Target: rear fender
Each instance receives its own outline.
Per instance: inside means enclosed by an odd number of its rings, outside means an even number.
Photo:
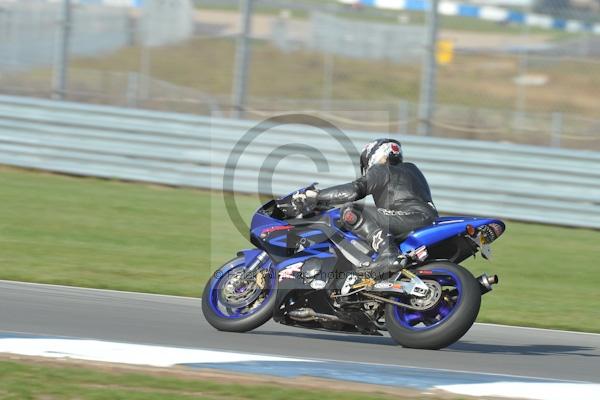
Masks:
[[[500,220],[488,218],[466,217],[445,217],[438,219],[431,225],[419,229],[410,234],[400,245],[401,251],[406,254],[423,246],[429,247],[448,239],[452,237],[463,235],[466,231],[467,225],[471,225],[476,228],[478,228],[483,225],[494,223],[501,225],[504,230],[506,225]]]

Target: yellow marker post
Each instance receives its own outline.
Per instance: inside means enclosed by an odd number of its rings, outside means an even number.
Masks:
[[[437,45],[436,57],[438,65],[445,65],[449,64],[453,61],[454,55],[454,45],[453,41],[449,40],[438,40]]]

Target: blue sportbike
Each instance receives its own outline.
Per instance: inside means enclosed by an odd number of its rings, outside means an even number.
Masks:
[[[487,260],[490,256],[490,245],[505,231],[505,224],[498,219],[469,217],[445,217],[437,219],[432,225],[423,227],[396,239],[401,255],[399,261],[404,268],[393,275],[374,279],[357,274],[355,269],[369,265],[377,256],[366,242],[342,227],[339,208],[321,208],[306,202],[299,202],[291,195],[269,201],[257,210],[251,222],[250,239],[255,248],[240,251],[237,256],[215,271],[204,289],[202,307],[206,320],[218,330],[236,332],[250,331],[272,319],[282,324],[306,328],[380,336],[386,330],[399,345],[412,348],[437,349],[447,347],[461,338],[470,328],[478,315],[482,295],[490,291],[499,277],[484,274],[476,278],[458,263],[480,252]],[[314,184],[298,191],[314,189]]]

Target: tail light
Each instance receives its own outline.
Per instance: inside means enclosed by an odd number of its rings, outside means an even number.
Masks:
[[[472,237],[476,237],[476,228],[475,230],[474,226],[469,224],[469,225],[466,226],[466,231],[468,235]]]

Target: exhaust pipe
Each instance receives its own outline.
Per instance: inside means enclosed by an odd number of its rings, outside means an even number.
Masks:
[[[481,292],[482,295],[487,293],[491,291],[492,289],[492,285],[498,284],[499,280],[498,276],[496,275],[489,276],[485,273],[480,276],[477,279],[479,283]]]
[[[302,309],[293,310],[288,313],[289,317],[294,320],[303,322],[314,321],[341,322],[345,322],[336,316],[327,314],[317,313],[311,308],[300,308]]]

